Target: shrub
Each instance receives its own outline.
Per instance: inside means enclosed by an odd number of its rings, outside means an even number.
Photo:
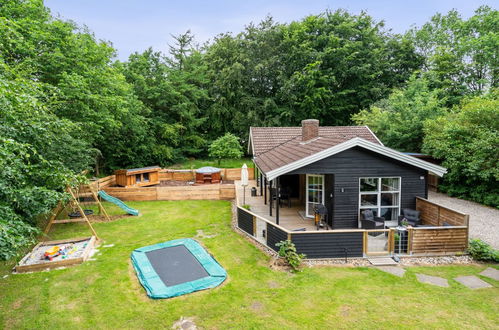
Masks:
[[[215,140],[209,147],[209,156],[214,158],[218,160],[218,165],[220,165],[221,159],[226,158],[233,158],[237,159],[241,158],[243,154],[241,144],[240,146],[239,140],[236,136],[230,133],[228,133],[223,136]]]
[[[476,260],[487,261],[499,262],[499,250],[494,249],[488,244],[479,239],[472,239],[469,244],[468,251],[472,257]]]
[[[297,253],[295,245],[290,240],[286,240],[280,242],[275,245],[280,248],[279,249],[279,253],[278,251],[279,256],[285,258],[286,262],[291,266],[294,271],[298,270],[303,258],[305,258],[305,254],[299,254]]]
[[[499,143],[499,91],[494,91],[487,95],[464,100],[461,105],[445,116],[425,121],[424,151],[430,153],[433,157],[444,160],[442,165],[448,169],[448,173],[444,176],[442,184],[438,187],[444,192],[452,196],[470,199],[490,206],[499,208],[499,188],[497,184],[499,177],[499,155],[496,150]]]

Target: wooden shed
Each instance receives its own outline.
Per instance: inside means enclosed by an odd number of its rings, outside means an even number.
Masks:
[[[151,167],[136,168],[132,169],[116,170],[115,172],[116,180],[116,184],[120,186],[125,187],[149,186],[159,184],[159,171],[162,169],[158,166],[149,166]]]

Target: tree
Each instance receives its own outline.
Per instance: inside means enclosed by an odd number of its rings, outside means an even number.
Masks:
[[[452,10],[445,15],[439,14],[434,15],[431,20],[420,28],[414,28],[407,32],[407,38],[412,39],[417,51],[424,59],[423,69],[431,83],[431,86],[442,90],[442,95],[447,96],[447,104],[451,106],[459,103],[463,96],[470,95],[479,95],[499,86],[499,11],[486,6],[481,6],[476,10],[474,15],[467,20],[463,19],[456,10]]]
[[[425,126],[424,151],[430,153],[433,157],[443,160],[443,166],[449,169],[445,176],[441,189],[451,195],[467,198],[492,206],[499,207],[499,155],[496,150],[499,145],[499,94],[497,90],[484,96],[465,99],[461,105],[448,114],[426,122]]]
[[[20,248],[32,242],[37,231],[37,217],[48,212],[65,196],[64,188],[76,179],[76,173],[86,168],[91,161],[93,152],[86,142],[81,139],[81,129],[79,125],[55,116],[39,99],[46,98],[39,84],[14,75],[4,65],[0,65],[0,259],[7,259],[17,254]]]
[[[440,91],[436,90],[430,90],[426,79],[413,76],[409,81],[404,89],[398,89],[393,91],[387,99],[377,102],[367,110],[363,110],[352,117],[353,121],[360,125],[366,125],[370,127],[383,142],[385,145],[398,150],[410,152],[419,152],[422,147],[424,133],[423,132],[423,127],[426,120],[438,117],[447,112],[444,106],[445,100],[440,98]]]
[[[233,158],[234,159],[241,158],[243,154],[241,144],[240,146],[239,140],[236,136],[230,133],[226,133],[224,136],[220,137],[214,141],[212,143],[209,148],[209,156],[218,160],[218,165],[220,165],[221,159]]]

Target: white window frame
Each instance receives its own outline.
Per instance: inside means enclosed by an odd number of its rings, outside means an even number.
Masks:
[[[401,205],[402,185],[402,178],[398,176],[384,176],[382,177],[359,177],[358,186],[358,209],[359,229],[360,226],[361,211],[365,209],[377,209],[377,215],[380,216],[381,212],[381,208],[397,208],[397,218],[400,214]],[[398,193],[398,206],[381,206],[381,193]],[[378,186],[376,192],[360,192],[361,186],[361,179],[378,179]],[[381,185],[382,179],[399,179],[399,184],[398,191],[392,191],[394,190],[386,191],[381,191]],[[377,205],[373,207],[374,206],[361,206],[361,195],[377,195]],[[390,220],[394,221],[396,220],[392,219]],[[389,222],[388,218],[386,221]]]
[[[322,201],[321,201],[324,206],[325,202],[325,176],[320,174],[306,174],[306,192],[305,201],[306,205],[305,216],[311,218],[315,217],[314,216],[313,214],[309,215],[309,187],[309,177],[321,177],[322,179]]]

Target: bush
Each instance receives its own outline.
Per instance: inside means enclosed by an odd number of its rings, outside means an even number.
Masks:
[[[488,244],[479,239],[472,239],[469,244],[468,251],[472,257],[476,260],[487,261],[499,262],[499,250],[494,249]]]
[[[0,206],[0,260],[7,260],[17,255],[20,249],[30,244],[34,243],[34,235],[38,233],[38,229],[22,221],[19,216],[14,213],[11,209],[5,206]]]
[[[305,258],[305,254],[299,254],[297,253],[295,245],[290,240],[286,240],[280,242],[275,245],[280,248],[279,249],[279,253],[278,251],[279,256],[285,258],[286,262],[291,266],[294,271],[298,270],[303,258]]]
[[[228,133],[223,136],[215,140],[209,147],[209,156],[214,158],[218,160],[218,165],[220,165],[221,159],[226,158],[231,158],[238,159],[243,156],[242,148],[237,137],[230,133]]]
[[[499,91],[495,91],[487,95],[464,100],[461,105],[445,116],[426,121],[425,126],[424,151],[430,153],[433,157],[443,160],[442,166],[447,168],[448,172],[443,178],[442,185],[438,187],[444,192],[452,196],[470,199],[494,207],[499,207],[499,188],[497,184],[499,177],[499,155],[496,150],[499,143]]]

